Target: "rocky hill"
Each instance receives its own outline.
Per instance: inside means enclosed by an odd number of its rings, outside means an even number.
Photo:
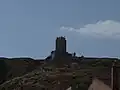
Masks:
[[[0,60],[1,61],[0,63],[4,63],[4,65],[2,66],[1,70],[3,70],[1,76],[3,73],[4,80],[2,77],[1,80],[3,81],[1,85],[0,86],[0,90],[58,90],[61,88],[64,90],[65,90],[69,87],[72,86],[73,88],[77,86],[78,90],[82,89],[83,90],[87,90],[89,86],[91,83],[92,78],[96,77],[102,80],[105,84],[110,85],[111,69],[112,64],[113,60],[109,59],[98,59],[88,60],[82,59],[79,61],[78,62],[74,61],[67,63],[61,62],[63,63],[59,63],[62,64],[61,67],[57,67],[56,62],[50,62],[42,63],[45,61],[36,61],[33,59],[27,58],[7,59],[5,58],[4,60]],[[120,61],[118,59],[117,62],[118,66],[120,65]],[[4,71],[3,69],[4,67]],[[119,68],[118,70],[120,70]],[[6,67],[8,68],[5,68]],[[5,76],[7,77],[4,77]]]
[[[31,58],[0,58],[0,83],[5,82],[3,81],[8,80],[18,76],[20,76],[32,71],[38,67],[39,67],[43,64],[42,61],[44,60],[37,60],[37,61]]]

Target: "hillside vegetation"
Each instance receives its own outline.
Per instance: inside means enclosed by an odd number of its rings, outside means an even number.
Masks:
[[[48,90],[57,90],[57,88],[64,87],[64,90],[70,86],[71,86],[74,88],[79,88],[75,90],[87,90],[90,84],[91,84],[92,78],[96,77],[102,80],[106,83],[104,84],[110,85],[111,69],[112,64],[113,60],[109,59],[103,59],[85,60],[85,59],[80,61],[79,66],[79,68],[71,68],[72,62],[67,63],[70,67],[66,67],[62,64],[64,64],[64,62],[60,63],[59,65],[61,64],[61,67],[57,67],[56,63],[49,63],[43,66],[51,69],[51,70],[46,71],[42,71],[41,66],[41,64],[37,64],[37,67],[35,63],[35,62],[39,63],[38,61],[34,61],[33,59],[28,58],[27,60],[25,59],[19,60],[21,59],[11,59],[13,60],[4,59],[0,60],[0,66],[1,68],[0,73],[2,73],[0,77],[1,79],[4,83],[0,85],[0,90],[21,90],[21,88],[25,88],[22,90],[41,90],[44,88],[48,88]],[[120,61],[118,60],[117,59],[117,63],[118,67],[120,65]],[[62,82],[58,85],[58,81]],[[69,69],[67,70],[66,68],[67,68]],[[120,69],[117,70],[120,71]],[[50,88],[55,88],[53,89]]]

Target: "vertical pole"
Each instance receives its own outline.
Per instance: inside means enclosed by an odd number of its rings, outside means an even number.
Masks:
[[[118,74],[117,70],[116,61],[114,61],[112,66],[111,75],[111,84],[112,90],[119,90],[118,79]]]
[[[76,77],[75,73],[73,73],[72,80],[72,90],[76,90]]]

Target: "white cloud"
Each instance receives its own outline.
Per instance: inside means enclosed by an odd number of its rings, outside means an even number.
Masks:
[[[105,21],[98,21],[98,22],[94,24],[90,24],[84,25],[84,27],[83,28],[79,28],[67,27],[64,26],[60,28],[60,30],[64,30],[76,32],[81,34],[79,35],[84,35],[85,37],[85,35],[99,38],[120,38],[120,22],[115,21],[111,20],[107,20]]]

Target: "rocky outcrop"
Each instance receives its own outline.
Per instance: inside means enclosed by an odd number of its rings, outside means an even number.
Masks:
[[[113,90],[107,85],[103,83],[105,82],[102,82],[102,81],[98,79],[94,79],[92,83],[88,89],[89,90]]]

